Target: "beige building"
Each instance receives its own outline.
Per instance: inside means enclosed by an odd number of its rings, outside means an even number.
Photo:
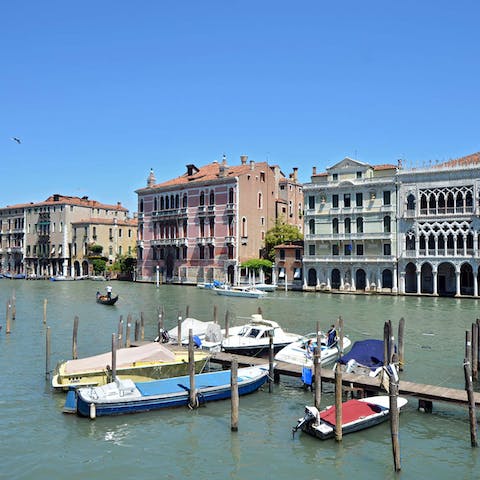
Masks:
[[[133,254],[136,235],[135,221],[128,218],[128,210],[119,203],[115,205],[104,204],[86,197],[74,197],[55,194],[41,202],[16,205],[0,209],[1,229],[1,241],[0,264],[3,273],[9,272],[44,277],[55,275],[74,276],[88,275],[92,272],[87,255],[89,245],[105,241],[103,254],[113,261],[116,255],[129,252]],[[107,232],[104,239],[103,230]]]

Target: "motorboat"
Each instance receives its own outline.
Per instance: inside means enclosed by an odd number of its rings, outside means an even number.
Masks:
[[[225,296],[239,297],[252,298],[262,298],[268,294],[264,291],[260,290],[256,288],[252,285],[242,286],[233,286],[225,285],[222,287],[216,287],[213,289],[218,295]]]
[[[276,290],[277,288],[277,284],[259,283],[255,283],[257,284],[253,284],[252,286],[259,290],[267,292],[272,292]]]
[[[275,360],[292,364],[299,365],[311,368],[313,365],[313,353],[314,349],[317,345],[317,333],[310,333],[298,340],[286,346],[275,355]],[[340,354],[348,350],[351,346],[352,342],[347,336],[343,336],[343,344],[340,349],[339,338],[334,343],[328,343],[328,334],[322,333],[320,337],[321,341],[320,361],[321,365],[327,365],[338,359]]]
[[[137,347],[121,348],[116,351],[116,371],[118,379],[129,378],[140,381],[165,378],[182,375],[188,373],[188,351],[184,349],[173,350],[157,342],[151,342]],[[112,355],[110,351],[101,354],[79,359],[74,359],[59,363],[56,368],[52,380],[52,388],[59,390],[67,390],[71,387],[93,386],[104,385],[112,380]],[[208,352],[195,350],[194,354],[195,370],[198,374],[203,369],[210,356]]]
[[[352,399],[342,403],[342,435],[348,434],[374,426],[388,420],[390,415],[390,401],[389,396],[374,396],[361,399]],[[303,417],[299,419],[297,424],[293,429],[294,434],[299,428],[304,432],[322,440],[334,438],[336,430],[336,406],[330,406],[321,411],[313,406],[307,406]],[[399,410],[408,403],[407,399],[401,397],[397,397],[397,406]]]
[[[212,290],[215,288],[220,288],[224,285],[223,283],[216,280],[215,280],[211,282],[205,282],[197,283],[197,288],[203,289]]]
[[[338,361],[340,364],[345,365],[345,373],[352,373],[368,375],[368,376],[375,377],[381,372],[384,365],[384,343],[382,340],[374,339],[367,339],[360,341],[356,341],[349,352],[341,357]]]
[[[81,388],[76,391],[76,411],[79,416],[94,418],[98,416],[116,415],[141,412],[169,407],[187,406],[190,402],[190,375],[146,382],[135,382],[130,379],[116,380],[104,386]],[[211,372],[194,375],[195,400],[197,405],[212,401],[231,398],[231,370],[219,370]],[[237,375],[238,395],[245,395],[258,390],[268,379],[269,367],[267,365],[263,366],[238,368]]]
[[[297,334],[285,332],[276,321],[264,319],[261,314],[255,314],[251,316],[251,321],[243,326],[237,334],[229,336],[223,340],[221,346],[222,350],[228,353],[254,356],[268,353],[270,346],[270,337],[273,337],[273,347],[275,352],[298,340],[303,336]]]

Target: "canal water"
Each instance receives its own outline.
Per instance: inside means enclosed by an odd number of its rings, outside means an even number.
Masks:
[[[183,408],[91,420],[61,413],[65,395],[53,392],[45,378],[45,326],[43,322],[43,304],[47,298],[47,323],[51,331],[51,367],[59,360],[71,358],[73,318],[79,316],[78,349],[79,357],[110,350],[112,333],[116,332],[120,315],[132,315],[134,321],[144,314],[146,339],[156,336],[158,308],[164,306],[167,328],[176,326],[178,310],[184,314],[187,304],[191,315],[201,320],[213,320],[214,305],[218,306],[218,318],[222,323],[227,308],[238,324],[243,324],[260,305],[265,318],[275,320],[286,330],[298,333],[314,332],[317,320],[325,329],[340,315],[344,318],[345,332],[353,341],[368,338],[383,338],[384,321],[392,320],[395,332],[400,318],[405,317],[405,368],[401,379],[463,389],[464,332],[479,315],[479,300],[468,299],[318,294],[297,292],[274,292],[262,300],[220,297],[211,292],[190,287],[113,282],[113,290],[121,297],[113,308],[95,303],[95,292],[105,288],[105,283],[89,281],[61,282],[13,280],[1,279],[0,284],[0,374],[0,479],[109,479],[129,478],[152,479],[277,479],[376,479],[405,478],[467,479],[479,477],[479,449],[471,449],[467,408],[436,403],[432,414],[417,412],[417,401],[412,398],[400,417],[401,474],[394,474],[389,427],[388,423],[345,437],[342,443],[317,440],[298,431],[293,439],[291,430],[307,404],[313,404],[312,393],[301,389],[300,380],[284,378],[268,393],[268,388],[240,399],[239,432],[230,432],[230,401],[214,402],[193,411]],[[5,304],[14,293],[16,298],[16,317],[8,336],[5,332]],[[327,385],[322,396],[322,404],[333,403],[333,388]]]

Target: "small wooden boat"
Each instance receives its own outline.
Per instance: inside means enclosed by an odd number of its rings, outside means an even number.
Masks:
[[[106,305],[113,305],[117,302],[118,298],[118,295],[114,297],[108,297],[107,295],[103,295],[98,292],[97,291],[96,298],[97,303],[103,304]]]
[[[188,406],[190,399],[190,376],[183,376],[147,382],[134,382],[130,379],[124,380],[117,380],[104,386],[78,389],[76,393],[76,411],[79,416],[94,418],[98,416],[102,416],[141,412],[169,407]],[[217,400],[227,399],[231,397],[231,370],[220,370],[215,372],[203,373],[195,375],[195,383],[196,399],[199,404]],[[237,378],[239,395],[246,395],[259,389],[268,380],[268,365],[262,366],[239,368]]]
[[[282,329],[277,322],[270,320],[263,319],[261,314],[254,314],[251,321],[243,326],[237,334],[231,335],[222,341],[221,348],[227,353],[253,356],[267,354],[270,347],[270,336],[273,336],[273,343],[274,351],[277,352],[284,347],[289,344],[300,339],[302,335],[286,332]]]
[[[374,396],[361,399],[353,399],[342,403],[342,435],[351,433],[374,426],[385,421],[389,418],[390,413],[389,396]],[[293,429],[294,434],[299,428],[304,432],[322,440],[328,439],[335,436],[336,414],[336,406],[331,406],[319,412],[317,408],[312,406],[306,406],[304,415]],[[397,397],[397,405],[399,410],[407,404],[407,399],[401,397]]]
[[[121,379],[129,378],[139,382],[188,374],[188,351],[184,349],[171,349],[157,342],[151,342],[137,347],[117,349],[116,360],[117,377]],[[111,351],[89,357],[62,362],[57,365],[52,380],[52,388],[59,390],[67,390],[71,387],[80,387],[104,385],[112,380],[111,366],[112,362]],[[195,369],[196,373],[201,372],[210,356],[207,352],[195,350],[194,355]]]

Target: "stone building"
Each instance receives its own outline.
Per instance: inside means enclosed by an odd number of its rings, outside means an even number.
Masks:
[[[138,264],[137,279],[141,281],[155,281],[157,273],[163,281],[179,283],[196,283],[215,280],[237,283],[241,281],[241,263],[252,258],[259,258],[263,251],[266,232],[281,218],[286,222],[300,227],[302,223],[303,199],[297,177],[297,170],[287,179],[278,166],[262,162],[248,161],[247,156],[241,156],[240,165],[228,165],[225,156],[221,162],[213,162],[201,167],[189,164],[182,176],[157,184],[152,170],[149,176],[146,187],[136,190],[138,197]]]
[[[371,165],[350,158],[346,158],[318,175],[314,167],[310,183],[304,185],[305,209],[303,275],[304,290],[386,292],[397,292],[396,229],[396,165]]]
[[[480,224],[480,152],[469,156],[428,167],[411,169],[400,169],[397,174],[398,190],[398,245],[399,293],[430,294],[448,296],[479,296],[480,240],[479,236]]]

